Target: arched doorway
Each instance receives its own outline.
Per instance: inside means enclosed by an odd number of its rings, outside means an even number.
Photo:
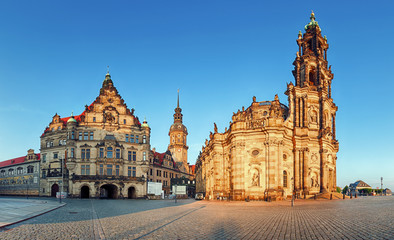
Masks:
[[[56,193],[59,192],[59,188],[58,184],[53,184],[51,188],[51,197],[56,197]]]
[[[90,190],[88,186],[83,186],[81,189],[81,198],[89,198],[90,194]]]
[[[106,184],[100,187],[100,198],[115,199],[119,198],[118,197],[118,190],[116,186],[112,184]]]
[[[129,187],[128,190],[128,199],[135,199],[136,197],[136,191],[134,187]]]

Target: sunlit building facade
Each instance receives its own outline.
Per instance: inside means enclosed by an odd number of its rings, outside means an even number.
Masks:
[[[299,48],[293,66],[294,83],[287,84],[287,89],[285,93],[288,97],[288,105],[282,104],[276,94],[274,101],[257,101],[255,96],[250,106],[233,113],[229,128],[222,133],[218,132],[216,124],[204,146],[196,164],[196,178],[197,182],[196,191],[205,193],[207,199],[214,199],[222,197],[238,200],[251,199],[281,199],[289,197],[293,194],[306,195],[335,191],[336,185],[336,163],[339,146],[336,136],[335,124],[337,107],[334,103],[331,94],[331,85],[333,78],[333,74],[327,60],[327,53],[328,45],[327,38],[322,36],[320,28],[312,12],[310,23],[305,26],[305,34],[299,33],[297,43]]]
[[[141,198],[146,196],[147,174],[149,167],[150,139],[150,129],[146,121],[141,124],[139,120],[134,114],[134,109],[129,109],[115,87],[109,73],[107,72],[98,96],[90,106],[85,106],[85,111],[77,116],[61,117],[56,113],[41,137],[41,165],[40,196],[54,196],[59,191],[67,192],[71,197],[120,198]]]

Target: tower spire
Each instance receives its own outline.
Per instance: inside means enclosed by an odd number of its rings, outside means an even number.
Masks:
[[[177,93],[178,93],[177,98],[177,108],[179,108],[179,90],[178,88]]]

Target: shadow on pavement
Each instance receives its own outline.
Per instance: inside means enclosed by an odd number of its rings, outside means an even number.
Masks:
[[[156,209],[170,207],[179,206],[194,203],[195,199],[178,199],[176,204],[173,200],[147,200],[127,199],[123,200],[103,199],[63,199],[62,201],[68,204],[53,211],[19,223],[8,226],[11,228],[26,224],[35,224],[58,223],[78,221],[92,220],[93,207],[99,218],[111,217],[134,213]],[[52,201],[56,198],[33,198],[29,197],[29,200],[38,200],[43,201],[47,200]],[[15,199],[22,199],[24,198],[19,198],[15,197]]]

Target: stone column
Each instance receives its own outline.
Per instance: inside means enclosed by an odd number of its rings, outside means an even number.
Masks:
[[[307,154],[308,150],[308,148],[306,148],[303,152],[303,180],[304,192],[309,192],[309,187],[310,185],[308,179],[309,181],[308,175],[309,163]]]
[[[320,150],[320,163],[321,161],[320,173],[321,177],[320,182],[320,190],[323,193],[329,192],[327,190],[327,182],[326,166],[326,153],[324,153],[328,150],[322,151],[324,150]]]
[[[299,115],[299,98],[296,97],[295,100],[295,126],[298,127],[299,125],[299,118],[300,120]]]
[[[306,127],[308,126],[308,110],[307,112],[308,106],[307,102],[307,98],[306,96],[302,99],[304,99],[303,110],[304,108],[303,122],[303,126]]]
[[[294,187],[297,192],[300,188],[299,183],[299,151],[295,149],[293,150],[294,154]]]

